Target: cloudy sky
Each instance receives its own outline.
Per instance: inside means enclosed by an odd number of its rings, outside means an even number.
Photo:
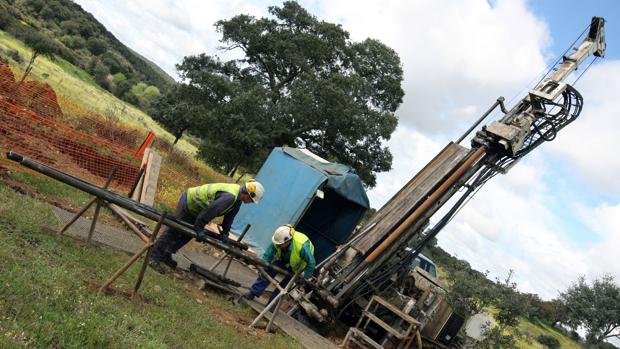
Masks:
[[[504,176],[497,176],[479,192],[439,236],[439,244],[449,252],[467,260],[478,270],[489,270],[492,277],[504,277],[510,268],[515,270],[517,283],[522,291],[537,293],[547,299],[555,297],[582,274],[590,280],[612,273],[620,283],[620,157],[614,154],[620,138],[620,113],[616,106],[620,90],[620,1],[580,1],[566,5],[566,1],[478,0],[419,0],[413,1],[307,0],[300,3],[320,19],[341,24],[356,42],[369,37],[378,39],[396,50],[401,58],[405,74],[403,85],[406,95],[397,114],[401,123],[389,143],[394,156],[393,171],[378,175],[378,186],[369,193],[373,207],[380,207],[447,143],[457,138],[499,96],[505,96],[510,107],[525,93],[555,59],[564,52],[589,23],[592,15],[605,16],[608,47],[607,57],[594,63],[575,85],[585,98],[584,109],[579,119],[564,130],[555,141],[541,146]],[[282,4],[274,1],[226,0],[76,0],[123,42],[176,77],[174,65],[187,55],[202,53],[217,54],[219,35],[214,31],[213,22],[242,13],[265,17],[268,6]],[[576,81],[577,74],[567,81]]]

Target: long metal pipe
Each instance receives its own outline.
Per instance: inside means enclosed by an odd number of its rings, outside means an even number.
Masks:
[[[467,135],[471,133],[494,109],[499,105],[503,113],[506,114],[507,112],[503,103],[505,99],[503,99],[505,98],[500,96],[488,110],[465,132],[462,135],[462,136],[454,143],[459,144],[465,139]]]
[[[24,166],[92,195],[150,219],[157,222],[163,214],[151,207],[122,196],[50,167],[33,160],[27,158],[15,152],[10,151],[6,153],[8,158],[19,163]],[[217,248],[225,251],[236,257],[244,260],[251,264],[270,268],[283,275],[291,275],[287,270],[271,264],[255,256],[250,254],[241,248],[246,246],[230,239],[228,243],[224,243],[216,238],[211,232],[206,241]],[[173,217],[165,217],[163,224],[179,232],[195,237],[196,235],[192,226],[184,222]]]
[[[361,238],[377,224],[377,221],[367,226],[344,245],[339,248],[331,255],[325,259],[316,266],[316,270],[320,271],[322,267],[329,269],[330,267],[342,253],[346,251],[352,244],[356,242]]]
[[[468,169],[486,153],[487,148],[482,146],[478,148],[458,167],[454,173],[450,176],[410,215],[378,246],[365,258],[351,275],[358,275],[366,266],[372,262],[382,253],[404,232],[432,205],[465,173],[467,169]]]

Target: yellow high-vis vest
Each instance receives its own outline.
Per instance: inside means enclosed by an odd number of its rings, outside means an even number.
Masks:
[[[217,192],[226,192],[232,194],[236,202],[240,189],[240,185],[228,183],[213,183],[191,188],[187,190],[187,204],[190,214],[197,215],[204,209],[210,205],[215,199]],[[226,214],[234,205],[234,201],[229,207],[225,209],[222,215]]]
[[[289,264],[294,272],[305,269],[307,264],[306,261],[302,259],[300,254],[304,243],[308,241],[310,245],[310,250],[313,255],[314,253],[314,247],[311,241],[306,235],[298,231],[294,231],[293,238],[291,243],[292,249],[290,256]],[[276,255],[279,260],[281,257],[281,251],[276,245]]]

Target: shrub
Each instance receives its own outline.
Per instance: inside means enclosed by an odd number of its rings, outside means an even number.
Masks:
[[[106,42],[102,39],[101,39],[94,37],[90,37],[87,41],[87,46],[89,50],[93,55],[97,56],[102,54],[106,51],[107,47],[107,46]]]
[[[94,134],[102,138],[104,138],[117,144],[129,148],[136,148],[139,141],[140,135],[137,130],[121,126],[119,123],[111,120],[89,118],[87,117],[80,117],[77,122],[76,129],[90,134]]]
[[[13,49],[9,49],[5,54],[14,61],[19,64],[23,63],[24,60],[23,59],[17,50]]]
[[[555,337],[547,335],[542,334],[537,337],[537,341],[546,347],[550,349],[558,349],[561,347],[559,342]]]

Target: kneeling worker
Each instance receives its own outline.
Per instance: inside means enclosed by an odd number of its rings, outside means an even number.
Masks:
[[[299,284],[303,284],[312,277],[315,269],[316,263],[314,256],[314,247],[312,243],[306,235],[294,229],[291,225],[285,225],[277,228],[272,237],[272,242],[263,255],[261,259],[295,273],[303,269],[304,276],[298,280]],[[269,281],[260,274],[249,290],[244,296],[247,299],[252,299],[260,296],[269,285]],[[290,281],[291,277],[287,276],[279,283],[283,288]],[[271,294],[269,300],[273,300],[280,290],[276,289]],[[273,270],[266,270],[270,277],[274,277],[277,273]]]
[[[191,188],[182,194],[178,202],[174,217],[194,225],[198,241],[206,240],[205,226],[215,217],[224,216],[220,238],[222,242],[226,240],[235,216],[238,212],[242,203],[258,203],[264,194],[264,187],[258,181],[248,181],[243,185],[228,183],[213,183]],[[170,257],[193,238],[188,235],[174,230],[168,227],[163,234],[154,244],[149,265],[155,270],[161,273],[166,272],[161,262],[172,268],[176,268],[176,262]]]

